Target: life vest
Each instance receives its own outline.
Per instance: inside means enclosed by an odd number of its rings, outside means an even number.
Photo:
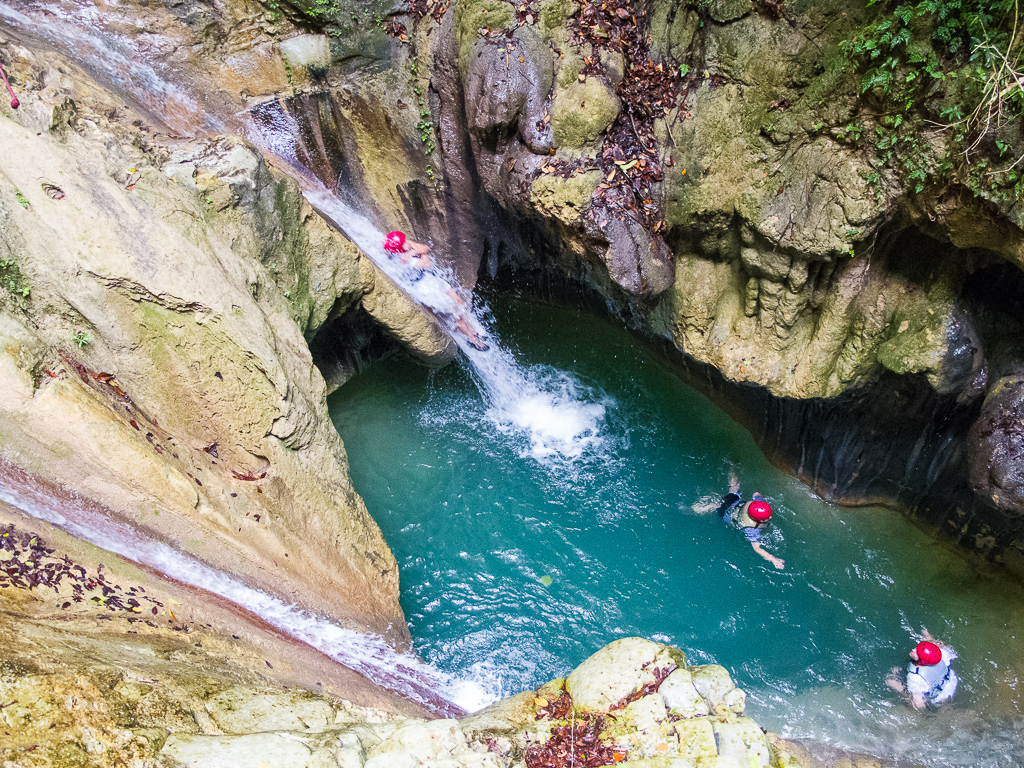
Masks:
[[[958,683],[958,678],[947,661],[943,660],[934,665],[919,665],[912,662],[908,663],[907,670],[908,675],[915,674],[919,675],[930,688],[924,695],[928,703],[937,704],[951,697],[955,691]]]
[[[761,499],[756,499],[746,502],[734,508],[732,512],[732,522],[738,528],[768,528],[769,521],[760,522],[753,519],[749,514],[748,510],[751,503]]]

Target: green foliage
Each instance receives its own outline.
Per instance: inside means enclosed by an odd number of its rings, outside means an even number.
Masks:
[[[435,148],[433,125],[430,112],[423,97],[423,92],[421,88],[414,88],[413,92],[417,96],[420,120],[417,124],[417,129],[420,134],[421,142],[425,154],[430,155]],[[410,66],[410,71],[414,79],[419,78],[418,59],[418,54],[411,59]]]
[[[14,259],[10,259],[4,260],[0,259],[0,282],[12,295],[24,299],[29,297],[31,293],[31,287],[27,282]]]
[[[84,331],[79,330],[71,334],[71,341],[81,349],[88,345],[92,340],[90,335]]]
[[[314,0],[308,10],[308,14],[315,19],[319,19],[323,20],[332,18],[338,13],[339,9],[338,0]]]
[[[28,209],[30,205],[30,202],[27,198],[21,191],[16,189],[15,192],[15,196],[18,202],[23,208]]]
[[[1018,118],[1024,110],[1024,78],[1021,71],[1022,33],[1017,0],[868,0],[879,11],[874,21],[841,44],[841,49],[862,72],[861,89],[881,105],[882,134],[876,136],[875,145],[887,165],[897,171],[910,188],[919,193],[931,176],[956,175],[963,180],[971,179],[974,191],[1001,181],[977,175],[975,153],[992,146],[995,130],[1007,120]],[[948,97],[948,102],[936,107],[943,122],[936,127],[946,133],[946,155],[929,169],[925,161],[924,122],[914,115],[926,115],[935,95]],[[1023,159],[1010,156],[1003,171],[988,171],[988,176],[1007,172]],[[1005,142],[997,142],[999,158],[1010,154],[1011,146]],[[840,132],[842,140],[853,137],[852,125]]]

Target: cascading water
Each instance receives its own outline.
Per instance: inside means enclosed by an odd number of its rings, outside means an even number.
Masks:
[[[225,130],[224,122],[206,111],[202,103],[182,88],[173,85],[145,62],[148,57],[127,39],[111,34],[100,28],[100,10],[90,4],[56,3],[27,7],[23,13],[7,3],[0,3],[0,20],[30,37],[68,53],[96,78],[107,83],[124,97],[134,102],[165,125],[186,135],[197,135]]]
[[[259,107],[247,133],[266,155],[278,158],[300,184],[305,198],[321,215],[363,251],[404,292],[433,315],[461,349],[488,404],[487,416],[500,430],[526,436],[528,444],[522,453],[541,460],[554,457],[575,458],[601,445],[600,431],[606,408],[605,404],[580,391],[582,385],[569,373],[541,366],[526,369],[518,364],[510,351],[502,346],[482,318],[487,316],[487,308],[463,290],[450,270],[438,265],[425,272],[405,265],[396,257],[388,254],[383,247],[385,235],[370,219],[324,186],[304,164],[298,124],[280,104],[275,102]]]
[[[403,580],[402,603],[417,649],[428,661],[448,671],[488,670],[507,696],[562,676],[603,645],[622,636],[642,636],[682,647],[694,664],[722,663],[748,695],[748,715],[781,734],[937,768],[1017,767],[1024,747],[1018,644],[1024,632],[1021,585],[977,570],[896,514],[882,509],[843,510],[822,502],[800,483],[772,468],[745,431],[660,364],[624,330],[581,312],[496,295],[492,302],[495,327],[520,356],[576,373],[581,400],[604,406],[600,443],[573,460],[522,460],[522,439],[491,422],[468,369],[452,366],[432,373],[396,356],[370,366],[330,396],[331,415],[350,453],[350,473],[396,557]],[[903,664],[922,626],[957,649],[960,686],[953,704],[936,712],[915,712],[883,684],[891,667]],[[776,513],[764,547],[785,560],[784,571],[765,563],[737,531],[728,528],[712,513],[728,486],[729,468],[736,470],[747,498],[755,490],[769,495]]]
[[[804,487],[773,474],[746,436],[736,437],[677,383],[652,379],[627,343],[601,365],[614,375],[599,377],[586,357],[611,340],[595,338],[595,318],[584,318],[590,336],[563,359],[523,369],[478,316],[469,318],[476,333],[487,337],[490,350],[476,350],[446,316],[455,316],[445,290],[414,285],[381,249],[383,232],[303,171],[300,158],[283,144],[270,146],[302,185],[310,202],[338,224],[406,293],[433,309],[465,354],[469,372],[486,397],[459,388],[460,370],[429,374],[412,369],[388,380],[394,360],[377,366],[339,391],[334,414],[351,453],[353,477],[401,563],[405,607],[418,648],[449,676],[372,638],[353,633],[253,589],[127,527],[34,492],[18,479],[0,482],[0,498],[77,536],[231,600],[372,679],[422,701],[438,688],[470,710],[500,693],[512,694],[563,673],[599,646],[626,633],[644,635],[690,649],[692,662],[724,662],[750,694],[754,717],[786,734],[942,766],[1019,766],[1022,750],[1017,645],[1024,626],[1019,588],[979,577],[916,530],[881,512],[845,514],[814,499]],[[168,84],[130,41],[101,30],[102,17],[90,3],[0,5],[0,21],[73,54],[86,67],[183,134],[221,126],[188,92]],[[903,658],[910,636],[923,624],[958,647],[962,685],[955,706],[926,716],[901,706],[880,682],[888,667]],[[725,457],[772,494],[781,524],[769,542],[788,562],[784,573],[764,568],[744,543],[696,511],[700,501],[720,495]],[[488,693],[458,687],[462,673],[488,680]],[[414,385],[401,396],[388,389],[397,377]],[[374,401],[382,396],[401,403],[390,412]],[[367,403],[386,412],[376,421]]]
[[[109,552],[154,569],[181,582],[221,597],[249,611],[283,632],[309,645],[374,682],[432,708],[438,708],[440,696],[468,711],[477,709],[494,699],[480,686],[441,672],[413,655],[395,652],[383,638],[342,628],[328,620],[254,589],[165,544],[145,539],[129,526],[115,521],[82,498],[67,498],[36,482],[32,477],[0,460],[0,499],[33,518],[44,521]]]

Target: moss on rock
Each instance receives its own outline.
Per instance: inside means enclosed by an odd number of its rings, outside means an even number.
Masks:
[[[498,31],[511,28],[515,22],[515,14],[512,5],[502,0],[465,0],[456,4],[456,37],[458,45],[459,69],[464,75],[468,70],[468,63],[471,52],[481,36],[481,30]]]
[[[567,148],[582,148],[592,144],[606,130],[610,127],[618,115],[622,104],[610,87],[597,78],[588,77],[582,82],[577,80],[558,93],[551,108],[551,121],[555,146]]]
[[[601,171],[591,171],[567,178],[545,174],[537,177],[534,181],[531,190],[531,201],[539,210],[569,226],[579,226],[583,213],[589,205],[591,197],[602,176]]]

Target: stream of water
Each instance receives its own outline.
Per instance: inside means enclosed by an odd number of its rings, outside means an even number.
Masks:
[[[331,396],[331,415],[348,449],[354,481],[399,561],[404,606],[417,648],[428,661],[449,673],[476,676],[496,698],[527,690],[565,673],[602,646],[619,637],[638,635],[683,647],[693,663],[723,663],[748,693],[748,715],[786,736],[814,738],[836,746],[938,766],[1024,765],[1020,638],[1024,632],[1024,591],[1016,582],[977,571],[897,514],[874,508],[846,510],[826,504],[798,482],[771,467],[746,433],[710,402],[667,370],[626,332],[583,312],[503,297],[495,301],[493,329],[523,366],[518,379],[496,389],[469,365],[453,365],[433,373],[397,356],[374,364]],[[882,683],[891,666],[902,665],[922,626],[958,649],[961,684],[954,704],[936,712],[914,712]],[[771,499],[776,515],[765,547],[785,558],[787,568],[777,572],[709,510],[725,490],[733,467],[747,496],[756,489]],[[511,413],[506,404],[517,390],[548,394],[525,397]]]
[[[348,449],[354,481],[400,562],[404,605],[418,650],[441,674],[407,657],[394,657],[379,640],[351,633],[252,589],[160,544],[98,518],[83,524],[81,510],[64,509],[16,484],[0,484],[0,498],[91,541],[233,600],[354,668],[416,698],[417,685],[440,690],[469,707],[541,684],[562,674],[619,636],[640,635],[686,648],[693,663],[723,663],[749,695],[748,714],[786,736],[813,738],[842,747],[943,767],[1024,765],[1020,640],[1024,627],[1024,588],[1004,578],[978,572],[894,513],[876,509],[839,510],[770,466],[744,431],[658,363],[621,329],[576,311],[502,298],[491,320],[471,317],[475,329],[492,340],[488,351],[473,350],[447,319],[442,293],[426,293],[384,257],[379,229],[294,168],[310,202],[334,221],[413,298],[435,308],[473,366],[453,365],[433,374],[400,357],[375,363],[331,398],[332,415]],[[127,39],[105,30],[106,17],[90,2],[0,3],[0,21],[69,52],[102,79],[184,134],[216,130],[225,123],[207,114],[200,98],[168,82]],[[923,627],[957,647],[961,686],[953,705],[933,713],[910,711],[881,681],[889,668],[904,662],[914,634]],[[730,468],[735,468],[747,494],[757,489],[772,499],[777,523],[765,545],[786,559],[786,570],[776,572],[708,510],[725,489]],[[481,698],[464,679],[473,678],[489,689]],[[261,144],[272,153],[287,155],[282,146]]]

